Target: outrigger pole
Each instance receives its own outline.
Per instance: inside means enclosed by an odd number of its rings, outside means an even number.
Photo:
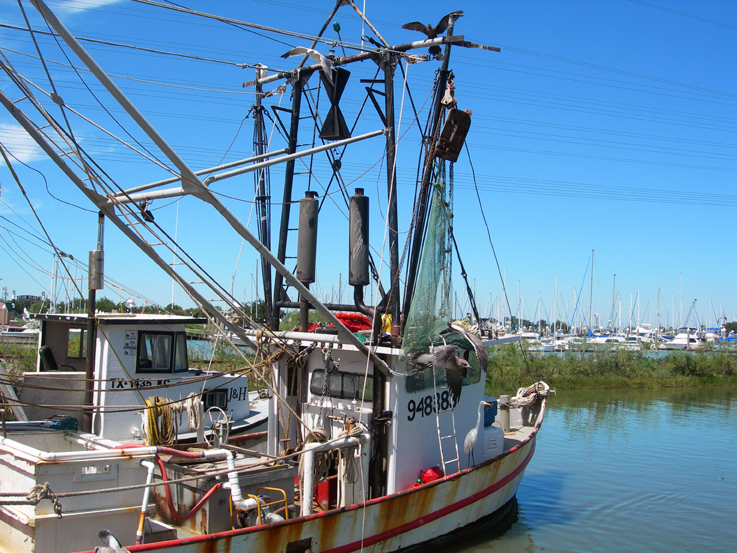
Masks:
[[[125,95],[41,0],[30,0],[33,4],[79,58],[149,137],[179,170],[182,176],[182,188],[185,193],[193,195],[214,207],[239,235],[247,241],[299,292],[330,322],[338,329],[339,336],[365,354],[385,374],[389,374],[389,367],[346,328],[344,324],[315,297],[241,222],[209,189],[158,133]],[[187,283],[121,221],[115,215],[114,210],[105,205],[104,197],[88,188],[45,141],[30,122],[5,95],[0,94],[0,101],[70,178],[101,210],[106,213],[127,236],[200,302],[222,323],[239,337],[249,342],[242,328],[230,321]]]

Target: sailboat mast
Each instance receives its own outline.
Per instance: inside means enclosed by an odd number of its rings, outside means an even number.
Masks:
[[[593,286],[594,264],[594,251],[592,248],[591,255],[591,264],[590,287],[589,312],[589,327],[591,328],[593,325],[592,313],[593,309]]]
[[[555,338],[557,331],[557,296],[558,280],[558,276],[556,273],[555,288],[554,292],[553,315],[553,329],[554,333],[553,334]]]
[[[612,312],[611,319],[612,327],[616,326],[615,325],[615,301],[616,279],[616,274],[614,274],[613,281],[612,302]]]
[[[658,338],[660,327],[660,288],[658,289],[657,300],[657,327],[655,336],[656,340],[656,345],[658,342]]]

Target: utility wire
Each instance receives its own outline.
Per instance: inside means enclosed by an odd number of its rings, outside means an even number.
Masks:
[[[631,2],[647,6],[653,8],[679,15],[722,27],[733,30],[737,30],[737,26],[732,25],[710,19],[680,11],[641,0],[628,0]]]

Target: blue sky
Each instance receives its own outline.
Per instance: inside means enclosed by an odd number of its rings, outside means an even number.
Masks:
[[[611,317],[613,280],[616,307],[626,325],[629,310],[646,322],[656,323],[658,289],[662,324],[679,320],[682,282],[684,319],[694,299],[700,320],[711,323],[723,313],[732,321],[737,310],[734,245],[730,223],[735,211],[737,95],[731,61],[737,48],[737,3],[623,0],[542,2],[504,0],[451,5],[444,2],[367,2],[366,14],[391,45],[422,37],[400,26],[409,21],[435,22],[452,8],[466,11],[455,30],[473,42],[500,46],[500,53],[454,48],[451,61],[460,108],[474,110],[467,147],[513,313],[523,299],[525,318],[534,319],[540,296],[542,316],[551,315],[557,274],[559,319],[572,318],[575,287],[588,313],[591,249],[594,253],[593,308],[604,324]],[[279,70],[295,68],[300,58],[279,58],[291,46],[308,45],[307,40],[244,29],[134,2],[49,2],[74,35],[210,59],[196,60],[85,42],[86,47],[193,170],[250,156],[254,121],[246,116],[255,98],[242,85],[254,72],[236,65],[262,63]],[[88,202],[22,134],[6,112],[0,113],[0,141],[12,154],[46,176],[48,190],[39,174],[13,161],[33,208],[58,248],[83,261],[96,242],[96,216]],[[240,299],[250,299],[257,258],[225,224],[216,221],[213,210],[186,198],[177,202],[157,200],[152,205],[157,222],[177,241]],[[33,213],[4,164],[0,164],[0,287],[21,294],[50,293],[52,256]],[[465,266],[476,287],[478,308],[486,315],[503,291],[481,216],[466,150],[455,167],[455,225]],[[171,281],[108,223],[105,238],[106,276],[115,280],[98,295],[169,304],[172,296]],[[187,2],[186,7],[259,24],[315,35],[334,3],[242,0],[237,2]],[[88,73],[79,71],[95,98],[69,67],[49,63],[49,72],[63,101],[119,136],[150,143]],[[168,173],[131,153],[71,114],[69,119],[80,143],[121,187],[128,188],[168,177]],[[381,255],[386,192],[381,138],[364,142],[343,160],[343,172],[349,191],[360,185],[372,199],[372,244]],[[321,215],[317,290],[328,296],[347,275],[347,225],[337,196],[331,195]],[[407,228],[420,139],[408,106],[400,123],[399,168],[400,227]],[[0,27],[0,48],[16,70],[48,92],[50,84],[36,55],[27,33]],[[254,179],[248,175],[212,186],[244,221],[249,219]],[[435,61],[408,66],[410,92],[424,124],[432,78],[439,64]],[[361,78],[374,78],[374,63],[354,64],[341,109],[352,126],[364,97]],[[324,157],[317,157],[311,183],[304,173],[294,182],[296,200],[310,186],[320,192],[329,179]],[[341,7],[337,17],[344,42],[360,44],[362,27],[351,7]],[[16,1],[1,0],[0,23],[11,26],[25,25]],[[44,59],[69,64],[51,36],[38,36]],[[370,105],[361,117],[356,134],[380,128]],[[14,101],[21,96],[6,74],[1,74],[0,89]],[[271,171],[272,195],[281,197],[282,169]],[[33,6],[23,3],[34,29],[46,29]],[[409,106],[398,71],[395,95]],[[271,149],[283,149],[285,141],[274,131]],[[175,303],[192,305],[184,293],[174,290]],[[44,99],[50,113],[60,119],[59,107]],[[276,237],[280,207],[275,204],[273,232]],[[461,280],[454,280],[460,303],[464,303]],[[288,107],[289,93],[271,99]],[[306,145],[312,137],[305,131],[299,141]],[[338,40],[331,26],[324,36]],[[80,61],[64,48],[76,67]]]

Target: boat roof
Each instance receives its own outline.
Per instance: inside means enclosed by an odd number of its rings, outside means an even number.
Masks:
[[[206,318],[201,318],[185,316],[160,314],[146,314],[110,313],[97,313],[95,317],[98,323],[107,325],[158,324],[165,323],[172,324],[205,324],[208,322]],[[48,321],[78,323],[87,323],[88,319],[88,314],[33,314],[32,318],[42,321]]]

